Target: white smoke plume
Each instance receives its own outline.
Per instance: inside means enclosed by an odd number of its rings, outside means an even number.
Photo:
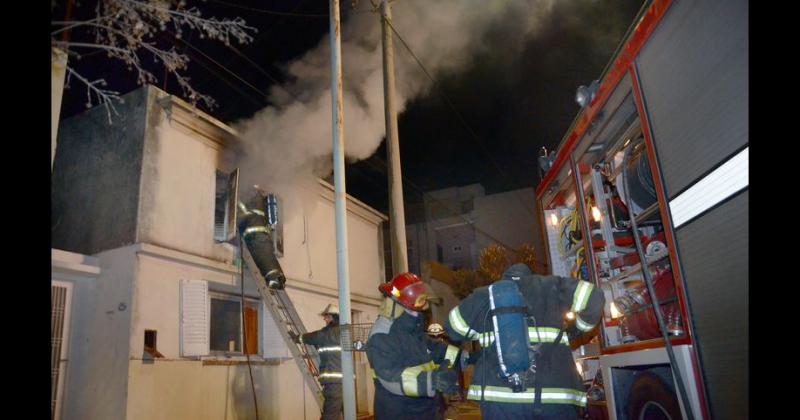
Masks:
[[[331,82],[329,36],[325,35],[315,48],[287,65],[286,70],[291,82],[270,91],[270,102],[275,105],[261,110],[251,118],[236,124],[242,139],[242,149],[238,154],[243,188],[256,184],[285,198],[289,214],[297,204],[310,205],[307,199],[297,199],[313,193],[317,177],[329,176],[332,165],[332,124],[330,86]],[[499,48],[485,43],[488,31],[500,27],[506,39],[501,48],[512,50],[521,47],[526,39],[534,33],[538,22],[551,8],[553,0],[400,0],[392,3],[392,24],[431,74],[457,73],[459,68],[469,64],[470,57],[486,48]],[[345,152],[349,162],[365,159],[375,152],[385,135],[380,14],[376,12],[350,15],[342,27],[342,55],[344,134]],[[396,36],[394,40],[395,72],[397,93],[395,106],[402,113],[408,100],[426,92],[430,87],[430,81]],[[360,0],[359,9],[369,6],[368,0]]]

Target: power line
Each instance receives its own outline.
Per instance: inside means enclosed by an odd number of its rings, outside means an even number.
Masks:
[[[243,6],[239,4],[231,3],[219,0],[210,0],[211,2],[240,9],[261,13],[275,15],[279,16],[298,17],[326,18],[329,16],[327,13],[323,14],[312,14],[289,12],[284,12],[251,7],[249,6]]]
[[[475,230],[492,240],[512,251],[514,248],[493,236],[484,230],[478,227],[475,221],[470,220],[464,216],[461,212],[456,211],[445,202],[438,199],[430,195],[426,195],[430,200],[438,204],[440,204],[454,216],[472,225]],[[408,185],[415,189],[423,198],[423,205],[426,193],[423,189],[405,177],[402,177],[404,186]],[[385,161],[375,155],[373,155],[365,161],[376,170],[380,170],[381,169],[376,167],[370,162],[373,158],[379,162],[383,167],[388,167]],[[427,223],[427,215],[423,218],[426,225]]]
[[[390,21],[385,20],[394,33],[398,38],[420,67],[424,73],[429,79],[434,87],[450,108],[456,115],[461,123],[470,134],[482,150],[492,164],[502,176],[508,180],[512,178],[504,171],[500,167],[494,159],[489,151],[479,137],[469,125],[443,90],[439,86],[423,64],[404,39],[396,30]],[[525,209],[534,217],[534,212],[517,196],[518,199]]]
[[[292,17],[322,18],[328,18],[330,13],[320,14],[299,13],[291,12],[285,12],[266,9],[256,8],[248,6],[243,6],[239,4],[231,3],[219,0],[210,0],[211,2],[244,10],[255,12],[279,16]],[[349,13],[353,14],[371,12],[371,10],[355,10]]]
[[[260,95],[265,99],[269,96],[263,92],[258,88],[254,86],[234,72],[229,69],[209,56],[199,49],[191,44],[187,41],[177,37],[177,35],[170,31],[166,31],[172,35],[173,39],[179,41],[183,44],[189,47],[233,76],[249,87]]]

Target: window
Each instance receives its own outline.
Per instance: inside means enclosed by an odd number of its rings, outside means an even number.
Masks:
[[[144,358],[161,358],[165,357],[157,350],[157,330],[145,330],[144,335]]]
[[[219,242],[226,242],[232,239],[236,236],[236,209],[238,198],[238,180],[239,170],[237,169],[229,174],[219,171],[216,172],[215,208],[214,219],[214,239]]]
[[[458,253],[460,253],[463,249],[461,245],[456,245],[454,246],[453,247],[453,252]]]
[[[258,312],[259,302],[252,299],[245,298],[244,317],[243,323],[241,304],[241,297],[216,293],[210,293],[210,353],[227,354],[234,353],[245,354],[242,347],[242,343],[246,343],[246,354],[258,354],[259,324],[259,316]],[[244,342],[243,336],[247,338]]]

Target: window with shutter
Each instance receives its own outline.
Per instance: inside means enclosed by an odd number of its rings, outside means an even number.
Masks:
[[[239,170],[237,169],[229,174],[219,171],[216,172],[215,210],[214,217],[214,237],[217,242],[228,242],[236,236],[236,221],[237,213],[236,209],[238,198],[238,182]]]
[[[209,355],[209,301],[207,280],[182,280],[180,299],[181,323],[180,331],[181,339],[181,356],[186,357]]]
[[[246,354],[255,355],[259,353],[258,343],[259,337],[259,301],[251,298],[245,298],[244,312],[242,311],[241,296],[232,295],[215,292],[210,292],[210,353],[221,355],[244,354],[242,344],[246,343]]]

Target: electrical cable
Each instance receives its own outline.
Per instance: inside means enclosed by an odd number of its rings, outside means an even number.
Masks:
[[[461,213],[456,211],[446,203],[432,196],[428,196],[429,199],[434,202],[441,205],[450,212],[452,216],[457,217],[470,224],[472,224],[475,230],[480,233],[491,239],[500,245],[505,247],[510,250],[514,248],[493,236],[487,232],[477,227],[474,221],[468,219]],[[409,185],[417,191],[421,196],[426,194],[424,190],[413,182],[409,180],[405,177],[401,176],[403,180],[403,185]],[[370,163],[370,159],[374,158],[380,162],[385,167],[389,167],[382,159],[374,155],[364,160],[377,170],[380,170]],[[427,216],[424,221],[427,223]]]
[[[209,0],[212,2],[218,4],[250,11],[254,12],[267,14],[288,17],[324,18],[329,18],[329,13],[321,14],[300,13],[290,12],[284,12],[266,9],[256,8],[218,0]],[[370,12],[370,10],[355,10],[349,13],[363,13]]]
[[[481,148],[488,159],[501,175],[508,180],[512,178],[504,171],[501,168],[494,159],[489,151],[479,137],[466,121],[446,94],[443,89],[439,87],[435,80],[401,35],[397,31],[389,20],[385,20],[388,25],[414,59],[431,82],[436,91],[444,100],[457,117],[460,122],[466,129],[472,137],[477,145]],[[517,196],[515,196],[522,204],[525,209],[532,215],[534,215],[533,211]]]
[[[246,358],[249,371],[249,374],[255,410],[256,420],[259,420],[257,397],[255,390],[252,368],[247,345],[248,341],[247,336],[247,329],[245,311],[244,277],[244,268],[240,266],[241,299],[242,329],[243,343],[242,347],[244,351]],[[239,249],[242,250],[243,242],[240,234],[239,237]]]
[[[259,89],[251,84],[240,76],[232,71],[203,52],[203,51],[189,43],[189,42],[179,37],[174,33],[168,30],[165,31],[172,35],[173,39],[180,41],[183,44],[189,47],[230,74],[235,77],[247,86],[253,90],[258,93],[265,99],[268,97],[268,93],[263,92]]]
[[[309,14],[305,13],[285,12],[278,11],[265,9],[256,8],[248,6],[243,6],[239,4],[218,0],[210,0],[211,2],[226,6],[237,8],[254,12],[287,17],[300,17],[323,18],[328,18],[329,15],[327,13],[323,14]]]

